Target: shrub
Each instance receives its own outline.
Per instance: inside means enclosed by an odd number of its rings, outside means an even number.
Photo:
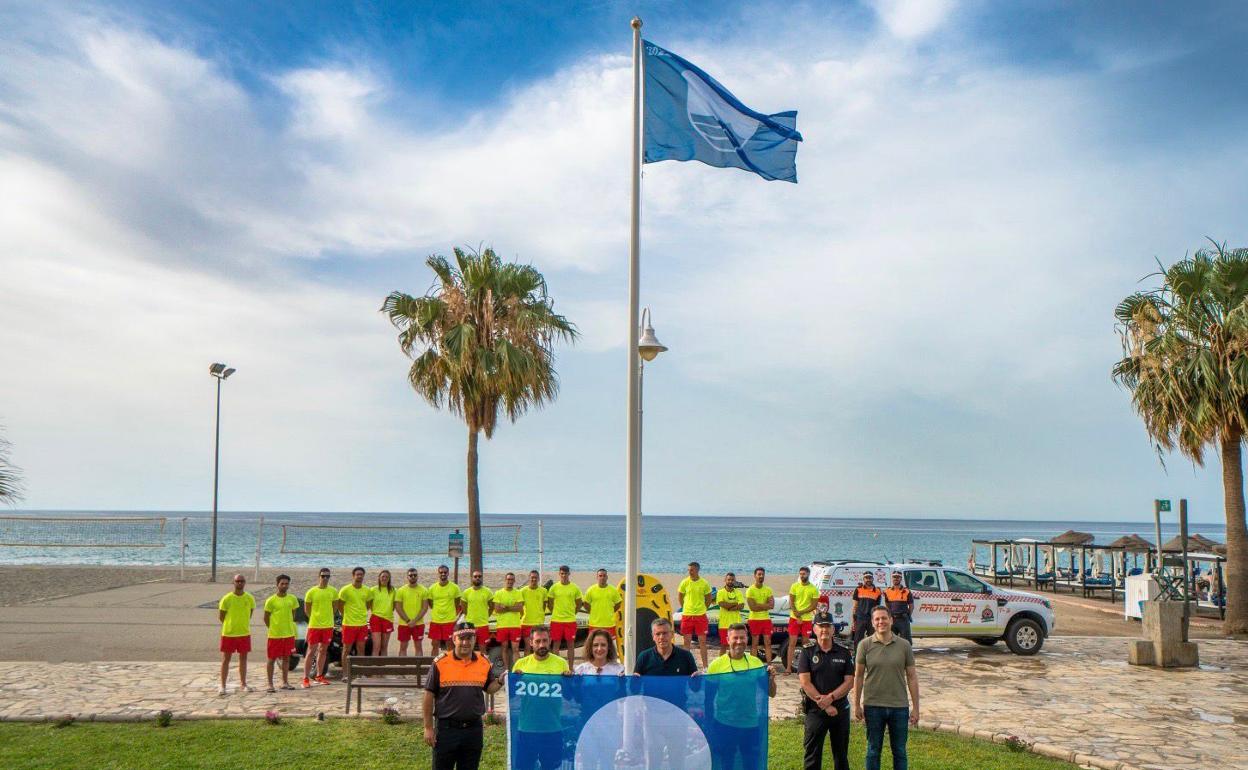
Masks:
[[[280,714],[274,710],[269,710],[265,712],[265,721],[271,725],[279,725],[281,722]]]
[[[55,721],[54,726],[56,728],[65,728],[73,725],[75,721],[75,716],[66,714]]]
[[[170,726],[173,720],[173,711],[166,709],[158,712],[155,719],[156,725],[161,728],[165,728]]]
[[[388,706],[381,710],[381,718],[384,723],[390,725],[399,724],[401,721],[399,711],[395,708]]]

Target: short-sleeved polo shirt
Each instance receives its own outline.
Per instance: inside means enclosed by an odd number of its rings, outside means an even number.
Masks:
[[[809,582],[804,584],[800,580],[793,583],[790,587],[789,593],[797,602],[790,607],[790,618],[802,621],[812,620],[816,602],[819,596],[819,588],[814,584]],[[799,605],[806,608],[804,612],[798,612],[797,608]]]
[[[584,598],[590,607],[588,626],[601,628],[614,627],[616,623],[615,607],[623,598],[619,589],[612,585],[600,586],[596,584],[585,591]]]
[[[334,604],[338,596],[338,591],[331,586],[321,587],[313,586],[305,593],[304,602],[311,607],[308,622],[308,629],[317,629],[334,628]]]
[[[763,703],[759,702],[760,692],[755,680],[748,677],[735,677],[731,675],[761,668],[765,665],[762,660],[748,652],[739,660],[734,660],[726,652],[711,662],[706,673],[710,675],[729,675],[712,679],[707,686],[714,689],[715,718],[717,722],[741,729],[757,727],[763,715],[766,697],[762,696]]]
[[[547,596],[553,600],[551,618],[552,622],[576,622],[577,601],[583,596],[580,588],[574,583],[570,582],[566,584],[556,582],[547,589]]]
[[[906,676],[906,668],[916,664],[911,644],[903,638],[894,634],[887,643],[880,642],[874,634],[861,640],[857,648],[856,663],[864,668],[864,680],[862,693],[863,705],[896,708],[907,708],[909,704]]]
[[[226,612],[222,625],[221,635],[227,637],[241,637],[250,635],[250,615],[256,605],[253,595],[244,591],[241,595],[233,592],[228,593],[220,600],[218,609]]]
[[[696,580],[687,577],[680,582],[677,593],[683,594],[682,616],[704,616],[707,612],[706,598],[712,593],[712,588],[706,579],[700,577]]]
[[[431,623],[449,623],[454,621],[458,615],[456,600],[460,597],[461,592],[457,584],[448,581],[445,585],[436,582],[428,587],[428,597],[431,603],[430,619]]]
[[[299,605],[299,601],[297,597],[288,593],[282,596],[275,594],[268,597],[264,604],[264,612],[269,614],[267,637],[273,639],[290,638],[296,636],[296,628],[293,615],[294,611]]]
[[[439,719],[471,720],[482,718],[486,709],[485,691],[492,678],[492,666],[487,658],[474,652],[468,660],[461,660],[453,654],[446,654],[436,659],[428,672],[425,689],[435,696],[434,716]]]
[[[518,590],[524,605],[522,616],[522,625],[528,626],[544,625],[546,613],[547,590],[544,586],[531,587],[527,585]]]
[[[470,587],[461,592],[461,598],[465,605],[465,619],[478,627],[488,626],[489,622],[490,610],[489,602],[493,595],[491,589],[484,587]]]
[[[773,590],[769,587],[765,585],[761,587],[752,584],[745,592],[746,600],[752,600],[759,604],[764,604],[774,596]],[[750,610],[748,616],[748,620],[766,620],[770,619],[770,610]]]
[[[832,692],[843,684],[846,678],[854,675],[854,660],[849,650],[833,642],[831,650],[824,650],[816,643],[802,648],[798,655],[796,670],[799,675],[805,673],[810,675],[811,682],[817,692],[824,694]],[[848,709],[848,689],[844,696],[833,704],[839,710]],[[814,703],[803,696],[803,706],[806,711],[816,710]]]
[[[727,610],[722,608],[724,602],[735,603],[744,606],[745,602],[742,592],[736,589],[722,588],[715,597],[721,608],[717,619],[720,630],[727,630],[729,626],[741,622],[741,609]]]
[[[368,613],[367,602],[372,599],[373,589],[367,585],[357,588],[352,584],[347,584],[340,589],[338,595],[339,600],[343,602],[343,618],[342,622],[344,626],[363,626],[368,624]]]
[[[669,656],[665,659],[660,655],[654,646],[639,653],[636,663],[635,672],[642,675],[659,676],[690,676],[697,671],[697,665],[692,653],[680,647],[673,647]]]

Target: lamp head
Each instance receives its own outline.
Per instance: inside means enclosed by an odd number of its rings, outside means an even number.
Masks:
[[[234,368],[229,368],[225,363],[213,363],[210,367],[210,372],[211,376],[216,377],[223,380],[229,377],[236,371]]]
[[[657,339],[653,328],[649,321],[649,312],[648,307],[643,316],[644,326],[638,344],[638,353],[645,362],[653,361],[659,354],[669,349]]]

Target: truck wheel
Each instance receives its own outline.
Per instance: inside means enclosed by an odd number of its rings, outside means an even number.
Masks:
[[[997,638],[973,637],[972,640],[979,645],[989,647],[993,646],[1001,640]]]
[[[1036,654],[1042,647],[1044,640],[1044,635],[1040,624],[1033,620],[1025,618],[1013,620],[1007,629],[1005,636],[1006,643],[1012,653],[1019,655],[1028,656]]]

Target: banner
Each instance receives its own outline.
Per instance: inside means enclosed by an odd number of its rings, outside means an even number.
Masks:
[[[509,765],[513,770],[765,770],[767,762],[768,718],[768,680],[766,667],[748,671],[692,677],[561,676],[511,673],[507,678]]]

